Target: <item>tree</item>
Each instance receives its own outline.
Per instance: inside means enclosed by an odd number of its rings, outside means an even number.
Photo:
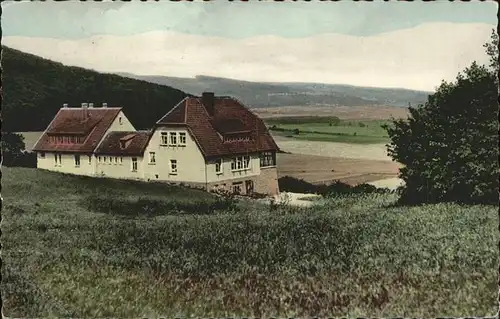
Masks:
[[[424,105],[409,108],[410,116],[406,119],[392,121],[392,126],[384,125],[392,141],[387,145],[389,155],[396,161],[404,165],[400,172],[400,176],[407,184],[402,188],[400,200],[403,204],[415,204],[451,201],[465,203],[485,203],[494,204],[498,203],[498,178],[499,174],[498,159],[498,96],[496,71],[493,64],[489,68],[474,63],[458,75],[454,83],[443,82],[434,94],[430,95]],[[489,49],[492,44],[486,49],[491,58],[491,62],[498,61],[498,50]],[[492,43],[498,42],[498,36],[492,37]]]
[[[2,165],[7,166],[17,166],[32,167],[36,167],[36,154],[27,152],[26,153],[25,148],[24,137],[20,134],[8,132],[2,132],[1,137],[2,137],[0,145],[1,145],[2,152],[1,156],[2,160]]]
[[[2,135],[1,144],[2,152],[7,153],[15,154],[19,154],[26,149],[25,148],[24,137],[21,135],[16,133],[6,132],[2,132],[1,137]]]
[[[490,65],[489,65],[492,70],[497,71],[499,68],[499,37],[493,28],[490,40],[491,41],[483,45],[484,49],[485,47],[486,52],[490,58]]]

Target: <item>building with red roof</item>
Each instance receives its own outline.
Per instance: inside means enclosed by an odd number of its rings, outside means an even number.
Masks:
[[[38,168],[75,174],[106,177],[161,181],[186,184],[201,187],[207,190],[223,189],[242,194],[260,193],[273,195],[279,193],[276,163],[276,153],[279,149],[263,121],[240,102],[232,97],[216,96],[212,93],[203,93],[202,97],[186,97],[159,120],[151,130],[137,132],[120,108],[103,106],[98,108],[85,104],[77,108],[63,106],[33,149],[38,153]]]

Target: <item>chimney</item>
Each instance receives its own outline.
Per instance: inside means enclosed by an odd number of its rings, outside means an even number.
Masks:
[[[81,107],[83,108],[87,108],[88,106],[88,104],[86,103],[81,103]]]
[[[68,103],[64,103],[63,106],[63,108],[68,108]]]
[[[102,107],[105,108],[107,108],[107,103],[102,103]]]
[[[94,107],[94,103],[89,103],[89,108],[93,108]]]
[[[215,112],[215,97],[213,92],[203,92],[202,95],[202,102],[206,110],[210,116],[213,116]]]

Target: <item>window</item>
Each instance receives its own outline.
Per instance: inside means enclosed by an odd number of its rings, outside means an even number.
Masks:
[[[177,160],[170,160],[170,173],[173,174],[177,174]]]
[[[115,157],[114,160],[115,165],[118,164],[118,157]]]
[[[179,135],[179,144],[182,145],[186,145],[186,133],[182,132],[180,132]]]
[[[231,169],[234,171],[250,169],[250,156],[241,156],[239,157],[234,157],[231,163]]]
[[[75,167],[79,167],[80,165],[80,155],[76,154],[74,155]]]
[[[98,162],[100,163],[102,159],[101,156],[98,156]]]
[[[254,182],[252,180],[248,180],[246,181],[245,182],[245,190],[247,195],[249,195],[253,193],[254,191]]]
[[[217,159],[215,162],[215,170],[217,174],[219,174],[223,172],[222,167],[222,159]]]
[[[61,166],[62,161],[62,157],[61,154],[54,154],[55,166]]]
[[[41,152],[39,153],[40,157],[41,158],[45,158],[45,152]]]
[[[162,132],[161,135],[161,144],[163,145],[167,145],[168,143],[168,133],[166,132]]]
[[[250,166],[250,157],[248,156],[244,156],[243,159],[243,168],[248,169]]]
[[[92,158],[92,156],[90,155],[88,155],[88,163],[91,164]]]
[[[123,157],[120,157],[120,164],[124,163],[123,162]]]
[[[232,184],[233,193],[238,194],[242,193],[241,192],[242,182],[236,182]]]
[[[105,155],[103,158],[103,162],[106,163],[107,162],[107,158]]]
[[[122,118],[120,115],[119,120],[119,125],[120,125],[124,124],[122,122]]]
[[[156,163],[155,156],[155,152],[149,152],[149,164],[154,164]]]
[[[170,137],[170,144],[173,145],[177,145],[177,133],[175,132],[171,132],[169,133]]]
[[[137,171],[137,157],[136,159],[135,157],[131,159],[132,163],[132,171],[135,172]]]
[[[260,156],[260,166],[262,167],[266,167],[275,166],[276,164],[276,157],[274,152],[262,152]]]

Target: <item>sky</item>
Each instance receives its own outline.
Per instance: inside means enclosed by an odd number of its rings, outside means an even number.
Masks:
[[[482,44],[488,40],[492,29],[496,27],[497,4],[493,1],[464,3],[439,0],[432,3],[416,2],[367,2],[339,1],[284,2],[264,1],[234,2],[214,0],[187,2],[123,2],[119,1],[87,2],[74,1],[54,2],[2,2],[2,28],[4,45],[65,63],[94,69],[103,72],[126,72],[144,75],[158,75],[188,77],[207,75],[255,81],[316,82],[432,90],[444,79],[451,80],[465,67],[475,60],[482,63],[487,61]]]

